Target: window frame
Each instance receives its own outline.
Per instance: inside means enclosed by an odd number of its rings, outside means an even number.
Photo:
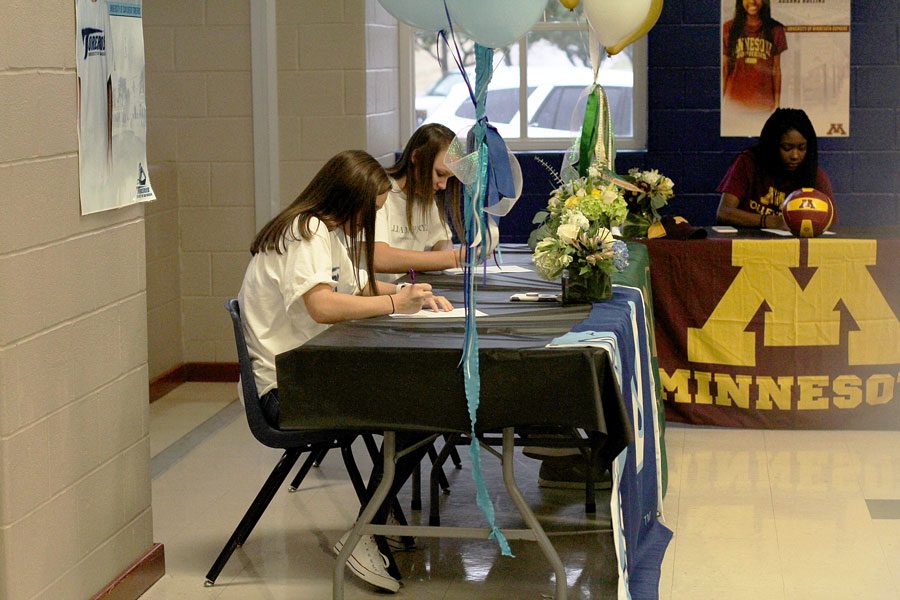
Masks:
[[[632,88],[633,114],[633,137],[616,137],[616,149],[646,151],[648,110],[647,101],[647,39],[645,35],[632,45],[633,84]],[[399,121],[402,139],[407,139],[415,129],[414,36],[419,30],[399,21],[398,30],[399,110]],[[575,138],[505,138],[510,150],[543,151],[566,150],[573,144]],[[555,23],[538,22],[531,30],[575,31],[582,30],[588,32],[586,23],[559,22]],[[519,103],[520,131],[528,131],[527,86],[520,84]],[[525,43],[519,43],[519,60],[520,82],[527,82],[527,49]]]

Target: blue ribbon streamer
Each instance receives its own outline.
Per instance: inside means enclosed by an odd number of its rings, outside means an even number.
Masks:
[[[513,556],[508,541],[496,524],[494,508],[482,474],[480,446],[476,434],[477,412],[480,402],[480,388],[478,335],[475,316],[477,304],[474,276],[478,258],[474,252],[468,252],[464,272],[465,335],[461,363],[463,369],[464,383],[471,425],[471,441],[469,451],[472,464],[472,474],[476,489],[476,501],[485,516],[491,531],[489,538],[496,540],[504,556]],[[491,144],[485,141],[491,128],[484,114],[486,89],[492,75],[493,49],[476,44],[476,89],[473,98],[483,100],[476,103],[476,122],[468,140],[478,154],[478,175],[474,186],[465,185],[464,200],[464,216],[467,243],[471,247],[479,231],[488,237],[487,216],[483,211],[487,185],[478,185],[478,182],[488,182],[490,178]],[[504,159],[508,168],[504,145]],[[497,139],[502,140],[494,129]]]

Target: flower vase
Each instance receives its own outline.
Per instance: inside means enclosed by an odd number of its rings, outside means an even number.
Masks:
[[[642,212],[635,212],[629,211],[622,225],[622,236],[631,239],[646,238],[648,233],[648,229],[653,222],[653,218],[650,214]]]
[[[567,275],[563,273],[562,284],[562,298],[563,304],[579,304],[605,301],[612,297],[612,285],[610,273],[597,269],[582,275],[571,272]]]

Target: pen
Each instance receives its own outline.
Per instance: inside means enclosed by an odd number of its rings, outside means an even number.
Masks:
[[[415,285],[416,283],[416,274],[414,269],[410,268],[409,270],[408,268],[408,276],[409,274],[411,284]]]

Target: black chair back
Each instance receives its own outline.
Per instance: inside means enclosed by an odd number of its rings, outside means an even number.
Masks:
[[[237,298],[227,300],[225,306],[231,317],[233,326],[240,371],[241,387],[243,394],[245,410],[250,430],[256,439],[261,443],[269,447],[282,449],[295,447],[327,440],[332,437],[333,433],[318,431],[303,431],[284,429],[280,429],[271,425],[263,413],[252,369],[252,363],[244,334],[240,307]]]

